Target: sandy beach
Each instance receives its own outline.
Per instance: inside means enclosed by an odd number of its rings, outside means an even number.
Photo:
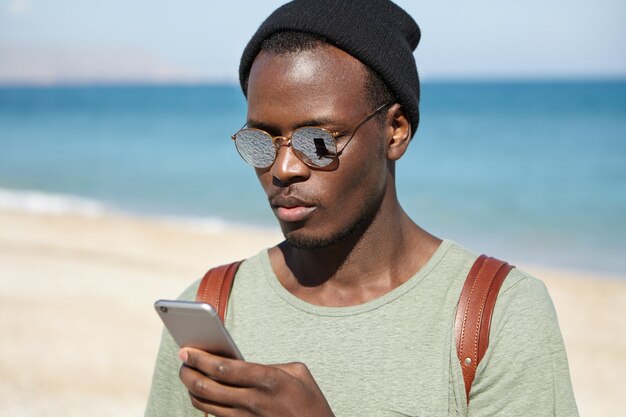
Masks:
[[[142,416],[162,326],[151,306],[156,299],[176,297],[193,279],[202,275],[208,267],[246,257],[280,240],[280,234],[255,230],[230,230],[196,231],[190,227],[142,219],[119,217],[82,217],[67,215],[38,215],[4,211],[0,216],[0,416]],[[569,355],[571,372],[579,409],[582,416],[609,416],[626,415],[626,403],[622,400],[626,370],[626,333],[620,331],[626,321],[626,278],[524,265],[518,265],[544,280],[554,300]]]

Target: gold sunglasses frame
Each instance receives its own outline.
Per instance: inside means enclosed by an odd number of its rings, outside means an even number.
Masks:
[[[353,130],[349,138],[339,151],[337,144],[337,137],[341,134],[338,132],[331,132],[324,128],[316,126],[303,126],[295,129],[289,137],[280,135],[274,136],[264,130],[255,128],[245,128],[247,121],[235,134],[231,135],[231,139],[235,142],[237,134],[244,130],[253,130],[258,131],[266,135],[271,139],[275,149],[274,158],[269,165],[260,167],[254,166],[244,159],[235,143],[236,148],[238,152],[244,161],[255,168],[262,169],[271,167],[274,163],[279,149],[283,146],[292,147],[292,138],[294,133],[300,129],[313,128],[322,130],[329,134],[334,139],[336,152],[332,157],[333,160],[328,164],[324,166],[320,166],[313,164],[308,157],[299,150],[294,148],[294,153],[298,158],[302,162],[310,168],[318,170],[331,170],[336,168],[338,159],[357,132],[360,127],[370,120],[386,107],[392,105],[392,102],[387,102],[377,108],[363,119]]]

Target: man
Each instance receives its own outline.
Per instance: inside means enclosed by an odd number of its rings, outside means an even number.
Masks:
[[[386,0],[296,0],[276,10],[260,27],[243,53],[240,69],[241,84],[248,101],[247,126],[233,136],[241,157],[254,167],[286,241],[245,261],[237,273],[230,298],[226,325],[247,361],[236,361],[189,348],[178,350],[168,334],[164,333],[146,416],[180,416],[210,414],[217,416],[502,416],[577,415],[564,348],[552,304],[542,283],[514,269],[503,284],[494,313],[489,350],[480,365],[467,403],[454,341],[454,313],[461,289],[476,256],[450,241],[442,241],[423,230],[410,219],[397,201],[394,164],[403,156],[418,125],[419,84],[413,54],[421,35],[417,24],[401,8]],[[196,282],[180,298],[193,300],[198,286]]]

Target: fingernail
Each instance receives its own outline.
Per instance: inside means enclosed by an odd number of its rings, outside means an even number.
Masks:
[[[188,352],[184,349],[180,349],[182,350],[179,350],[179,358],[185,363],[187,363],[188,356]]]

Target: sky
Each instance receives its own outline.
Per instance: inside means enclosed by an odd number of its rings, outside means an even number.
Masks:
[[[174,0],[0,0],[0,84],[25,83],[43,84],[105,82],[236,82],[239,57],[246,43],[267,15],[286,1],[266,0],[242,1]],[[454,0],[438,1],[397,0],[396,2],[413,16],[422,29],[422,39],[415,54],[421,79],[533,79],[626,78],[626,0],[540,0],[510,1],[483,0],[465,1]]]

